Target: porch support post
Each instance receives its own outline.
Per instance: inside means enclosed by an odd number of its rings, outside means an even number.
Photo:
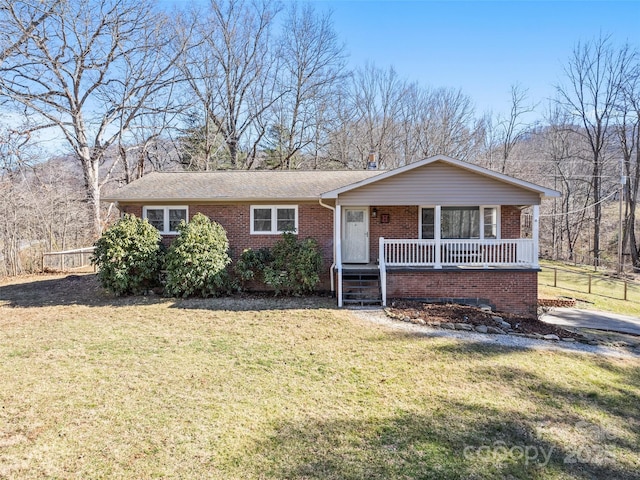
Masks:
[[[534,205],[533,208],[532,238],[533,242],[533,265],[534,269],[539,267],[538,256],[539,258],[539,215],[540,217],[539,209],[539,205]]]
[[[435,250],[435,258],[434,269],[442,269],[441,246],[441,205],[436,205],[434,211],[434,228]]]
[[[336,250],[336,269],[338,278],[337,279],[337,287],[338,307],[343,307],[343,293],[342,270],[342,260],[341,237],[341,205],[336,202],[334,220],[334,243]]]
[[[386,275],[386,265],[384,241],[384,237],[379,237],[379,260],[380,280],[380,284],[382,300],[382,305],[383,307],[387,305]]]

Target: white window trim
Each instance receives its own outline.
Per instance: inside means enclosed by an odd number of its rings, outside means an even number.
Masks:
[[[149,205],[147,206],[143,206],[143,219],[147,219],[147,210],[158,210],[162,209],[164,217],[163,217],[165,229],[159,233],[166,235],[176,235],[180,232],[168,230],[170,222],[169,221],[169,210],[186,210],[186,221],[188,224],[189,218],[189,211],[188,206],[184,205]]]
[[[440,240],[441,234],[441,207],[455,207],[455,205],[420,205],[418,213],[418,234],[419,238],[422,238],[422,208],[430,208],[434,209],[435,221],[434,230],[434,240]],[[493,238],[486,240],[497,240],[501,239],[501,205],[478,205],[480,212],[480,235],[479,239],[484,240],[484,208],[496,208],[496,224],[497,234],[495,239]],[[464,205],[463,207],[474,207],[477,205]]]
[[[496,238],[490,238],[486,240],[501,240],[501,209],[500,205],[480,205],[481,214],[480,217],[480,238],[484,239],[485,226],[484,221],[484,208],[495,208],[496,212]]]
[[[418,211],[418,238],[422,240],[422,210],[426,208],[434,209],[434,236],[433,240],[439,239],[440,235],[440,209],[435,205],[420,205]]]
[[[250,210],[250,235],[278,235],[285,232],[277,230],[277,209],[294,209],[294,231],[290,233],[298,234],[298,205],[251,205]],[[254,213],[255,209],[271,209],[271,231],[254,231]]]

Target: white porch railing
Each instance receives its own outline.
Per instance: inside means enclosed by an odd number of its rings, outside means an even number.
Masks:
[[[386,280],[387,272],[387,267],[432,267],[436,269],[449,266],[464,266],[488,268],[493,267],[525,267],[538,268],[537,242],[532,239],[441,240],[399,239],[387,239],[379,237],[379,262],[381,289],[383,307],[387,304]]]
[[[534,268],[538,266],[537,253],[533,239],[499,239],[429,240],[407,239],[388,239],[380,238],[380,256],[379,263],[388,267],[401,267],[430,266],[436,268],[444,266],[506,267],[513,266]]]

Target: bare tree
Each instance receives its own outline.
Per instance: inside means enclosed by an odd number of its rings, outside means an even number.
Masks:
[[[492,112],[487,113],[482,120],[484,131],[484,152],[479,161],[489,168],[497,170],[503,173],[507,173],[509,161],[514,150],[530,131],[532,127],[525,118],[529,113],[533,112],[536,106],[528,102],[528,90],[519,84],[511,85],[510,94],[510,106],[508,114],[494,116]]]
[[[426,157],[441,154],[467,160],[473,155],[478,138],[478,129],[474,117],[474,111],[471,99],[460,90],[445,88],[437,88],[432,90],[425,91],[422,102],[418,104],[419,111],[418,136],[418,145],[420,157]]]
[[[335,97],[338,82],[344,81],[346,77],[344,72],[345,58],[343,47],[339,42],[329,14],[318,15],[310,4],[304,4],[301,8],[296,2],[290,6],[278,45],[277,53],[279,60],[278,64],[277,87],[280,94],[273,108],[274,120],[268,132],[268,145],[276,155],[272,167],[288,169],[295,167],[292,159],[315,142],[325,122],[329,120],[326,116],[331,110],[324,108]]]
[[[31,20],[35,15],[29,5],[15,15],[4,14],[0,22],[11,25],[11,31],[25,32],[26,38],[0,65],[0,93],[30,114],[39,123],[32,130],[55,129],[62,135],[82,166],[87,202],[91,210],[94,235],[99,235],[102,229],[100,208],[101,166],[105,152],[125,134],[136,118],[148,113],[146,105],[174,81],[173,63],[180,52],[167,53],[171,29],[166,18],[154,10],[148,0],[43,0],[51,12],[45,20],[31,28]],[[12,0],[0,0],[5,7]]]
[[[618,134],[623,165],[623,172],[626,180],[623,186],[625,205],[625,210],[623,234],[623,250],[629,249],[633,266],[640,266],[640,255],[635,231],[636,219],[636,212],[640,187],[640,64],[637,60],[634,67],[623,86],[621,99],[618,109],[619,122],[616,129]]]
[[[444,88],[427,89],[416,83],[410,83],[399,77],[393,68],[383,69],[370,64],[354,73],[348,97],[341,97],[342,124],[340,130],[332,135],[332,152],[334,156],[343,156],[342,163],[352,168],[364,168],[370,152],[376,153],[381,168],[391,168],[403,165],[437,154],[445,154],[468,161],[474,157],[483,140],[482,123],[475,120],[473,105],[470,99],[459,90]]]
[[[581,236],[590,213],[590,194],[591,184],[588,166],[582,160],[586,147],[584,139],[579,132],[579,128],[571,123],[572,118],[556,103],[551,103],[546,114],[547,125],[536,130],[531,138],[536,144],[529,147],[538,159],[537,167],[538,177],[530,180],[547,185],[561,192],[562,196],[547,207],[542,223],[549,226],[551,234],[542,236],[542,242],[550,242],[554,258],[567,258],[572,261],[576,253],[576,245]]]
[[[370,153],[376,153],[378,165],[383,168],[390,168],[397,166],[395,129],[403,94],[407,86],[406,82],[398,76],[397,72],[391,67],[384,69],[377,67],[373,64],[367,64],[362,68],[358,69],[354,72],[347,113],[349,115],[354,112],[353,121],[344,125],[350,130],[352,149],[351,157],[353,162],[352,167],[359,168],[366,167]]]
[[[267,123],[264,115],[277,99],[274,88],[276,66],[270,40],[271,31],[278,8],[268,0],[211,0],[208,11],[195,10],[191,13],[188,21],[183,23],[195,25],[193,33],[186,37],[189,41],[188,55],[182,65],[182,70],[204,116],[205,139],[221,135],[225,142],[228,165],[232,168],[252,168],[257,157],[260,143],[265,134]],[[207,157],[212,154],[211,148],[206,147]]]
[[[5,59],[13,54],[25,43],[29,40],[33,31],[41,25],[48,17],[56,12],[63,0],[58,0],[46,3],[38,0],[14,2],[3,0],[0,4],[0,15],[8,19],[13,19],[14,22],[7,21],[2,23],[2,28],[0,28],[0,66]]]
[[[557,87],[558,102],[573,119],[582,126],[581,133],[586,139],[590,147],[591,185],[592,200],[594,205],[593,256],[597,265],[601,254],[600,239],[600,231],[602,216],[602,176],[607,158],[606,155],[613,133],[612,125],[614,121],[615,109],[619,99],[623,83],[627,78],[633,55],[628,45],[616,50],[611,44],[610,37],[601,37],[590,42],[580,43],[576,46],[565,70],[567,85]]]
[[[530,130],[530,125],[524,121],[523,117],[535,110],[535,105],[528,104],[528,90],[519,84],[512,85],[510,93],[511,99],[509,115],[505,118],[499,117],[496,128],[500,133],[501,169],[501,173],[505,173],[507,169],[507,163],[512,151],[519,141]]]
[[[52,249],[86,245],[87,219],[85,203],[82,198],[77,165],[63,159],[42,162],[42,150],[35,141],[11,128],[1,128],[0,133],[0,275],[16,275],[40,270],[41,252]]]

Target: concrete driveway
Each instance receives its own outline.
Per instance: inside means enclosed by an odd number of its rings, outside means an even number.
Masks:
[[[640,318],[637,318],[613,313],[570,308],[554,308],[542,316],[541,320],[545,322],[561,326],[566,326],[611,331],[636,335],[640,335]]]

